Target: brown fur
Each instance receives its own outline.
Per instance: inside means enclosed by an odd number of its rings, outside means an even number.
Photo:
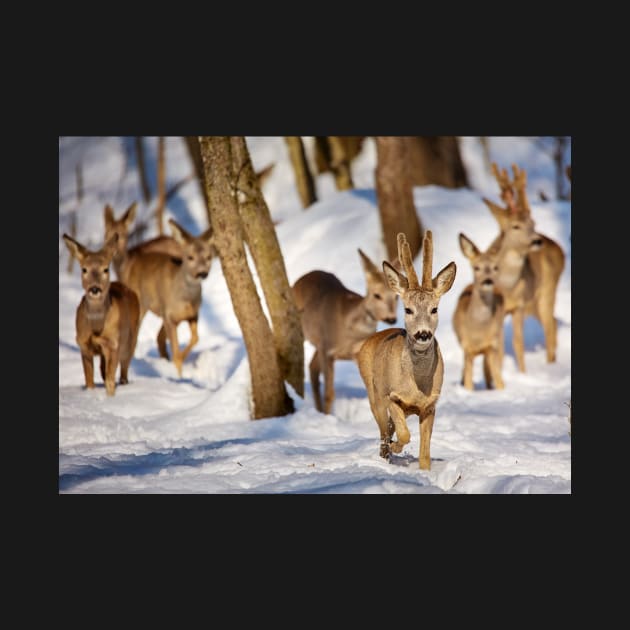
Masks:
[[[359,351],[358,366],[367,390],[371,409],[380,431],[381,442],[380,456],[389,459],[391,452],[400,453],[410,439],[406,418],[413,414],[419,415],[421,439],[419,457],[419,468],[428,470],[431,466],[430,445],[436,405],[442,388],[444,365],[439,346],[434,334],[438,323],[437,306],[442,295],[451,288],[456,272],[455,262],[448,263],[432,280],[430,274],[432,259],[432,232],[427,230],[423,243],[424,255],[423,285],[419,284],[412,262],[408,244],[403,233],[398,234],[398,250],[407,278],[385,261],[382,265],[391,289],[400,296],[405,307],[405,329],[391,329],[378,332],[368,338]],[[398,441],[391,441],[395,431]]]
[[[201,282],[208,274],[211,266],[212,254],[211,250],[212,230],[208,230],[198,237],[192,236],[170,218],[169,222],[175,238],[182,250],[182,259],[158,252],[139,252],[127,260],[122,269],[123,281],[138,294],[140,305],[140,318],[141,322],[148,309],[164,320],[157,339],[160,356],[168,358],[166,340],[170,341],[173,360],[180,377],[184,360],[198,341],[197,326],[198,313],[201,303]],[[177,325],[183,321],[188,321],[192,337],[187,346],[180,351],[177,334]]]
[[[473,390],[472,374],[474,357],[483,355],[484,375],[487,387],[500,389],[504,387],[499,360],[502,355],[503,341],[503,325],[505,313],[503,296],[496,286],[498,275],[498,258],[496,253],[488,252],[482,253],[465,235],[460,234],[459,239],[462,252],[470,260],[473,270],[474,282],[461,292],[453,317],[453,325],[459,342],[464,352],[464,365],[462,383],[466,389]]]
[[[566,261],[562,248],[553,240],[536,232],[526,194],[526,172],[513,165],[514,179],[511,183],[505,169],[497,176],[498,168],[493,163],[493,169],[502,191],[502,196],[508,207],[500,206],[485,198],[484,201],[499,224],[501,233],[489,248],[498,254],[499,266],[498,286],[504,295],[506,315],[511,313],[513,328],[513,346],[519,370],[525,372],[523,327],[525,317],[530,314],[539,320],[543,328],[548,362],[556,361],[557,341],[557,322],[554,316],[557,286]]]
[[[356,355],[364,340],[376,330],[378,320],[395,323],[397,298],[388,286],[383,274],[360,249],[359,252],[367,283],[367,294],[363,297],[345,287],[334,274],[317,270],[300,277],[292,287],[295,301],[300,313],[304,337],[317,348],[310,363],[310,376],[315,406],[320,411],[330,413],[334,399],[334,360],[356,360]],[[322,405],[319,382],[320,371],[324,373],[324,404]]]
[[[94,376],[93,359],[95,355],[100,356],[100,370],[108,395],[115,395],[115,377],[118,364],[120,364],[120,384],[126,384],[128,380],[128,368],[134,353],[139,329],[140,311],[138,299],[135,293],[123,284],[109,279],[109,266],[115,251],[117,236],[111,237],[102,249],[96,252],[89,251],[67,234],[63,234],[64,241],[81,266],[82,284],[86,292],[77,308],[76,317],[77,342],[80,348],[86,385],[87,389],[94,388]]]

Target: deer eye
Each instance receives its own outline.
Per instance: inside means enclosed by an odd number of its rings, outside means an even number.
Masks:
[[[192,255],[190,255],[186,258],[191,261],[195,259],[194,258]]]
[[[480,269],[480,267],[478,266],[474,266],[474,271],[479,271]]]
[[[405,308],[405,313],[407,314],[411,314],[414,312],[411,309],[407,308]]]
[[[108,268],[104,268],[103,271],[103,273],[108,273],[109,271],[109,269]]]
[[[431,314],[436,314],[438,311],[437,307],[435,307],[431,310]]]
[[[87,268],[83,267],[82,269],[82,273],[86,273],[88,272]]]
[[[493,268],[494,271],[498,271],[498,266],[495,265]]]
[[[378,300],[382,299],[382,297],[379,293],[375,293],[374,296],[377,300]]]
[[[517,230],[521,228],[520,227],[519,225],[513,225],[513,227],[512,225],[513,229]]]

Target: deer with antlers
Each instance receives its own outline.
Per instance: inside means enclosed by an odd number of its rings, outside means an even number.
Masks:
[[[501,373],[501,358],[503,350],[503,326],[505,314],[503,296],[497,286],[497,281],[499,270],[497,253],[491,250],[482,253],[473,242],[460,232],[459,237],[460,247],[464,255],[471,263],[474,281],[463,290],[459,297],[453,317],[453,326],[460,344],[464,352],[464,363],[462,383],[466,389],[473,390],[473,362],[476,356],[483,355],[483,363],[484,375],[487,388],[503,389],[504,385]]]
[[[359,249],[359,253],[367,284],[367,294],[362,296],[346,288],[334,274],[319,270],[311,271],[298,279],[291,289],[300,314],[304,337],[314,345],[316,349],[309,366],[312,390],[316,408],[325,413],[330,413],[334,400],[334,360],[354,360],[364,340],[375,331],[379,320],[392,324],[396,322],[397,296],[389,287],[383,274],[369,258]],[[323,372],[324,379],[324,400],[322,405],[319,376]]]
[[[392,452],[399,454],[410,439],[406,418],[414,413],[419,416],[421,441],[419,455],[419,468],[427,470],[431,468],[430,445],[437,401],[440,395],[443,380],[444,364],[435,333],[438,323],[438,304],[441,298],[452,286],[456,273],[456,265],[451,261],[432,279],[433,240],[431,231],[427,229],[423,243],[423,272],[421,286],[414,269],[409,244],[403,232],[397,235],[398,255],[406,276],[400,273],[385,260],[383,270],[391,289],[401,297],[405,308],[405,328],[388,329],[375,333],[366,340],[359,351],[358,366],[367,390],[370,406],[380,431],[380,456],[389,459]],[[395,431],[398,441],[392,440]]]
[[[505,302],[505,314],[512,314],[513,334],[513,346],[519,371],[525,372],[523,328],[525,316],[531,315],[539,320],[544,331],[547,361],[554,362],[556,358],[557,340],[557,323],[554,316],[556,291],[565,262],[564,251],[555,241],[535,231],[535,227],[526,193],[526,172],[513,163],[512,168],[514,177],[511,181],[505,168],[500,171],[494,162],[491,167],[501,190],[501,196],[506,208],[494,203],[486,198],[482,198],[499,224],[501,232],[490,247],[498,256],[499,273],[497,283],[503,294]]]

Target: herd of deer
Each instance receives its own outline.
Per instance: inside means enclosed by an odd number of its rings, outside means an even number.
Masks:
[[[433,234],[427,230],[424,236],[422,282],[418,281],[406,235],[398,234],[398,259],[392,263],[384,260],[381,271],[360,249],[359,253],[367,283],[367,295],[361,296],[345,287],[334,274],[315,270],[299,278],[293,286],[294,299],[300,312],[304,336],[316,348],[309,366],[314,403],[319,412],[330,413],[334,399],[334,360],[356,360],[380,434],[380,455],[388,460],[411,440],[406,417],[418,414],[420,425],[420,469],[430,469],[430,444],[436,405],[442,387],[444,364],[435,333],[438,323],[438,303],[454,282],[457,267],[452,261],[432,278]],[[160,356],[168,359],[166,341],[170,342],[173,361],[180,376],[183,362],[198,341],[197,322],[201,299],[201,282],[209,273],[214,250],[211,228],[196,238],[171,219],[172,237],[158,237],[127,250],[129,228],[135,218],[136,204],[132,205],[118,221],[109,205],[105,209],[105,244],[100,251],[90,251],[66,234],[62,235],[70,251],[80,263],[84,295],[76,311],[77,342],[80,348],[87,389],[94,387],[93,358],[100,355],[100,370],[108,395],[115,394],[115,373],[120,363],[120,384],[128,383],[128,368],[135,349],[140,324],[148,309],[163,320],[157,339]],[[464,355],[462,385],[472,391],[473,358],[483,354],[483,372],[487,388],[503,388],[503,326],[505,315],[512,315],[514,352],[519,370],[525,372],[523,332],[524,317],[533,314],[543,327],[548,362],[556,361],[556,321],[554,315],[556,290],[564,265],[564,253],[557,243],[536,231],[526,195],[526,172],[513,165],[513,178],[492,164],[505,207],[483,198],[499,225],[500,233],[484,253],[464,233],[459,235],[460,248],[473,267],[473,282],[460,293],[452,322]],[[391,328],[376,332],[378,320],[395,324],[398,295],[404,304],[404,328]],[[188,345],[180,351],[176,328],[183,320],[189,323],[191,336]],[[110,281],[109,264],[113,263],[119,281]],[[320,392],[320,375],[323,371],[324,399]]]

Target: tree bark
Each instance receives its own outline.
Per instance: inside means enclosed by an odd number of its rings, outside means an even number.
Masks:
[[[161,237],[164,233],[164,210],[166,202],[166,184],[165,161],[165,138],[161,136],[158,139],[157,172],[157,190],[158,198],[156,210],[156,215],[159,234]]]
[[[147,178],[144,154],[143,137],[135,137],[136,154],[138,166],[139,175],[143,197],[146,205],[151,201],[151,193]]]
[[[209,203],[211,223],[215,236],[215,245],[220,258],[223,272],[230,294],[234,310],[242,331],[249,361],[252,389],[252,419],[285,415],[293,411],[293,403],[286,391],[270,327],[262,308],[255,284],[248,266],[242,235],[242,224],[237,205],[234,187],[236,177],[233,168],[232,146],[229,137],[214,137],[200,136],[199,140],[204,169],[204,178]]]
[[[449,188],[468,187],[468,182],[466,172],[461,157],[456,136],[436,136],[434,137],[406,137],[409,147],[408,157],[409,161],[409,178],[412,186],[420,186],[433,184]]]
[[[567,196],[564,191],[564,179],[566,172],[563,166],[563,156],[567,141],[565,137],[555,137],[555,144],[553,154],[553,158],[556,169],[556,191],[557,199],[566,200]]]
[[[375,174],[377,196],[382,228],[388,259],[393,262],[397,257],[397,235],[400,231],[405,234],[410,245],[412,257],[416,256],[420,249],[423,235],[423,230],[414,205],[413,196],[408,170],[408,143],[404,137],[376,137],[377,163]]]
[[[208,225],[211,225],[208,199],[204,176],[204,166],[201,154],[198,137],[194,136],[186,136],[184,138],[191,158],[198,183],[205,201]]]
[[[274,341],[283,378],[291,385],[300,396],[304,397],[304,364],[303,347],[304,341],[300,318],[287,277],[284,261],[270,213],[261,190],[247,147],[244,137],[231,137],[233,169],[238,176],[236,184],[238,205],[243,227],[244,236],[251,252],[261,284],[271,319]]]
[[[285,141],[288,147],[290,159],[293,167],[297,189],[304,209],[317,201],[314,182],[307,161],[303,143],[301,137],[297,136],[285,137]]]
[[[338,190],[348,190],[354,187],[351,175],[350,166],[350,160],[346,149],[346,145],[343,137],[333,136],[328,137],[330,145],[332,159],[331,164],[335,180],[336,186]]]

